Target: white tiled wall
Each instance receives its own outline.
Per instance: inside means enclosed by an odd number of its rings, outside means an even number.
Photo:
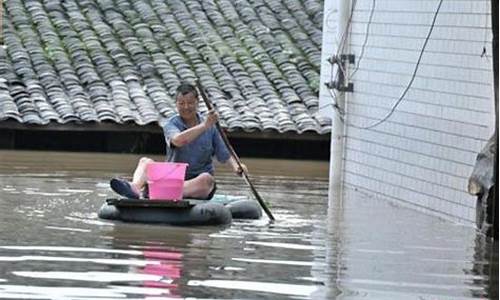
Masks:
[[[384,117],[400,96],[410,79],[439,1],[435,0],[358,0],[353,15],[349,43],[350,53],[355,53],[359,68],[352,79],[355,92],[346,95],[346,133],[344,157],[344,182],[347,187],[354,188],[379,197],[403,203],[422,211],[467,222],[474,222],[475,212],[475,198],[467,194],[467,181],[475,162],[475,158],[494,130],[494,107],[492,97],[492,62],[490,0],[465,1],[461,0],[444,0],[412,87],[394,113],[386,122],[372,129],[358,129],[372,124]],[[324,28],[324,40],[330,43],[323,46],[322,80],[327,82],[330,78],[330,65],[325,61],[336,49],[335,39],[336,25]],[[325,1],[325,21],[335,25],[337,0]],[[322,81],[319,106],[326,106],[332,100]],[[368,22],[373,2],[375,6],[363,58],[359,57],[365,40]],[[324,115],[332,117],[335,112],[331,110],[323,110]],[[488,55],[481,56],[484,47]]]

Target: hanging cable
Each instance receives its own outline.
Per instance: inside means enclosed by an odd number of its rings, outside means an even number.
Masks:
[[[377,0],[373,0],[370,13],[369,18],[367,25],[365,34],[365,38],[361,49],[359,57],[358,57],[356,66],[352,73],[350,75],[349,79],[351,79],[357,71],[359,67],[360,63],[361,59],[362,60],[367,42],[368,41],[370,26],[371,25],[375,9],[376,1]]]
[[[335,88],[329,84],[334,83],[334,79],[333,76],[335,63],[331,62],[330,75],[330,79],[329,83],[325,83],[326,87],[332,98],[333,102],[331,103],[327,103],[323,105],[318,107],[318,110],[322,110],[326,107],[331,106],[340,113],[338,104],[337,100],[337,96],[333,89]],[[338,78],[339,74],[339,70],[338,71],[337,69],[335,81]],[[338,67],[340,70],[340,65],[338,65]]]
[[[385,122],[395,111],[406,95],[413,83],[416,77],[417,72],[428,42],[431,34],[434,28],[436,20],[443,2],[443,0],[440,0],[436,10],[434,14],[433,19],[421,50],[413,72],[410,80],[408,84],[401,95],[393,106],[388,114],[380,120],[368,126],[353,126],[353,124],[347,124],[360,129],[370,129],[375,127]]]
[[[345,28],[344,29],[339,42],[339,46],[338,46],[335,54],[330,57],[329,61],[331,65],[330,76],[330,82],[335,82],[333,81],[334,67],[335,63],[337,60],[338,55],[343,48],[344,48],[348,30],[349,30],[352,18],[357,1],[358,0],[354,0],[351,9],[350,15]],[[338,71],[337,74],[338,76]]]
[[[338,56],[340,52],[345,46],[345,42],[347,38],[347,33],[350,29],[351,23],[352,23],[352,19],[357,2],[357,0],[353,0],[350,14],[349,18],[342,34],[341,39],[339,43],[339,46],[336,51],[335,56]]]
[[[357,2],[357,0],[353,0],[349,17],[347,21],[347,23],[341,36],[341,39],[339,43],[339,47],[337,47],[337,50],[334,56],[332,56],[332,61],[338,62],[337,63],[337,64],[340,70],[344,76],[345,78],[346,72],[342,66],[339,62],[339,55],[343,50],[345,48],[348,34],[347,34],[350,30],[351,28],[352,20],[355,9]],[[333,79],[333,66],[334,64],[332,62],[331,77],[331,81],[329,82],[334,82]],[[336,79],[338,79],[339,72],[337,70]]]
[[[336,52],[329,60],[331,66],[330,71],[330,83],[334,83],[334,66],[337,65],[341,72],[345,74],[345,70],[343,70],[341,65],[337,63],[338,59],[338,55],[345,46],[347,37],[347,32],[349,31],[352,20],[353,14],[358,0],[353,0],[349,18],[341,36],[338,47]],[[327,85],[327,89],[332,97],[333,103],[327,103],[317,108],[320,110],[326,107],[331,105],[335,110],[341,109],[337,103],[337,95],[332,91],[333,87]],[[335,81],[339,75],[339,71],[338,69],[335,75]],[[339,115],[339,116],[343,122],[343,116]]]
[[[330,105],[338,112],[338,116],[341,121],[344,122],[344,119],[345,113],[344,109],[339,106],[338,107],[337,97],[336,93],[332,90],[334,89],[328,89],[331,96],[334,100],[334,102],[332,103],[327,104]]]

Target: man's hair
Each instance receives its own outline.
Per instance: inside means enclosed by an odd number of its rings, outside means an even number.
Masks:
[[[177,89],[176,94],[176,101],[179,95],[185,95],[191,93],[197,98],[198,98],[198,92],[194,85],[190,84],[186,82],[182,82]]]

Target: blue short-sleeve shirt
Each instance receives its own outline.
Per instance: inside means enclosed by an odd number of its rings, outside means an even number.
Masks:
[[[219,133],[214,126],[206,130],[190,143],[180,147],[174,146],[171,142],[172,138],[178,133],[182,132],[188,128],[179,115],[175,115],[168,120],[163,127],[166,143],[166,161],[173,162],[181,162],[189,164],[186,174],[186,179],[190,179],[195,177],[204,172],[214,174],[214,168],[212,162],[214,155],[219,162],[225,162],[231,157]],[[197,118],[201,123],[201,117],[198,113]]]

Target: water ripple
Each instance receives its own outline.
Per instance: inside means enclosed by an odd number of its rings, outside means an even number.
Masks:
[[[192,280],[188,282],[188,286],[199,286],[229,289],[266,292],[287,295],[308,296],[318,289],[318,287],[313,285],[304,285],[280,283],[264,282],[247,281],[227,280]]]

